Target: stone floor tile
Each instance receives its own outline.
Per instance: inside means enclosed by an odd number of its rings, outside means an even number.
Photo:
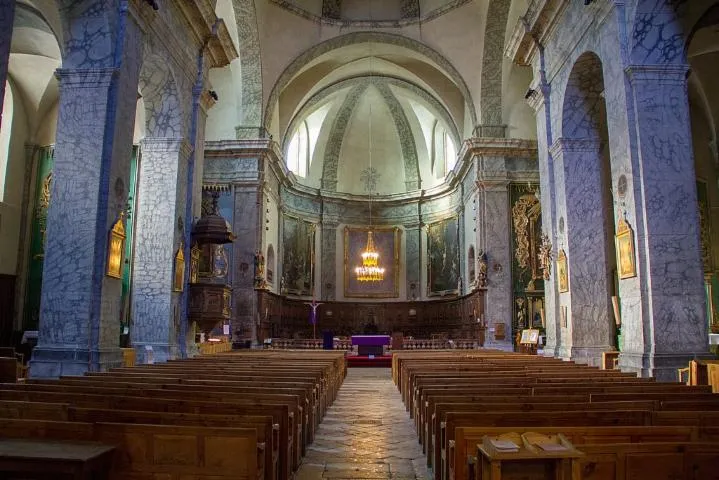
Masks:
[[[348,374],[335,402],[329,409],[316,433],[314,443],[308,447],[307,453],[297,474],[296,480],[319,480],[323,479],[342,480],[431,480],[431,473],[425,466],[426,462],[417,438],[413,421],[409,418],[398,391],[392,382],[390,369],[373,368],[359,369],[348,369]]]

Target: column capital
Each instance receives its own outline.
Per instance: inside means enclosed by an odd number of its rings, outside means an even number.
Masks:
[[[482,178],[476,181],[476,184],[479,189],[486,192],[489,191],[507,191],[510,181],[506,177],[502,178],[498,177],[493,178],[489,177],[490,178]]]
[[[596,153],[600,151],[601,145],[600,139],[586,138],[574,139],[561,137],[556,140],[549,149],[549,151],[553,158],[561,157],[565,152],[582,153]]]
[[[180,154],[184,157],[189,157],[193,150],[192,145],[185,138],[165,137],[145,137],[141,142],[142,150],[148,152],[176,152]]]
[[[101,87],[109,87],[114,78],[119,74],[119,69],[115,67],[110,67],[106,68],[98,68],[76,69],[58,68],[55,72],[55,77],[57,78],[61,88],[71,87],[72,88],[91,88],[95,89]]]
[[[688,64],[634,64],[626,67],[625,71],[633,85],[648,83],[657,83],[663,85],[686,85],[688,75],[690,68]]]

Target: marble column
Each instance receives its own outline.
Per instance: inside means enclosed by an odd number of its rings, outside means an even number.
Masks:
[[[132,302],[133,322],[131,333],[132,343],[136,350],[138,363],[146,362],[146,347],[152,347],[154,360],[158,362],[180,357],[180,343],[185,341],[181,336],[181,293],[173,291],[175,264],[175,257],[179,248],[183,247],[183,232],[192,224],[185,221],[188,159],[192,152],[191,145],[182,138],[165,138],[152,137],[143,139],[138,188],[138,204],[133,275]]]
[[[491,329],[496,323],[505,323],[505,341],[511,344],[512,318],[512,283],[511,279],[512,261],[510,230],[508,182],[504,159],[499,157],[482,157],[480,161],[479,179],[477,183],[478,189],[478,223],[479,235],[477,252],[484,251],[487,256],[487,288],[485,302],[485,320]]]
[[[406,226],[405,233],[405,252],[404,259],[406,271],[406,284],[407,300],[412,301],[419,300],[422,291],[421,274],[421,261],[422,257],[421,244],[421,229],[419,224]]]
[[[259,320],[258,314],[257,295],[254,288],[254,270],[255,252],[261,248],[260,241],[262,224],[260,219],[262,205],[260,201],[259,184],[255,180],[246,184],[235,186],[233,233],[238,237],[233,244],[233,263],[240,266],[240,273],[233,276],[233,317],[238,323],[232,327],[242,332],[241,340],[251,340],[254,345],[257,341],[257,324]],[[254,163],[253,168],[258,170],[258,163]],[[258,158],[255,162],[263,161]]]
[[[706,354],[708,350],[707,322],[699,232],[699,220],[686,79],[688,69],[687,65],[634,65],[627,68],[634,102],[637,153],[640,167],[632,179],[635,198],[634,210],[641,213],[640,220],[630,213],[628,220],[636,231],[637,279],[621,280],[620,285],[622,308],[624,346],[619,362],[621,368],[663,379],[676,379],[676,367],[685,365],[692,357]],[[641,310],[625,308],[625,305],[641,305]]]
[[[529,106],[535,111],[537,126],[538,164],[540,183],[540,199],[542,215],[542,230],[549,238],[552,244],[556,244],[556,229],[557,217],[555,201],[555,169],[554,160],[549,151],[550,147],[554,142],[550,115],[551,105],[551,89],[544,79],[543,71],[539,70],[535,72],[535,78],[540,78],[539,84],[532,90],[532,94],[528,99]],[[561,334],[558,293],[553,268],[549,280],[544,281],[545,297],[545,345],[542,352],[546,356],[559,356],[559,351],[561,344]],[[539,56],[543,56],[542,51]]]
[[[139,71],[138,57],[128,53],[122,68],[95,68],[57,71],[60,101],[50,206],[48,213],[40,315],[39,340],[31,362],[31,375],[36,378],[78,374],[120,365],[122,358],[119,347],[121,280],[106,276],[108,233],[125,207]]]
[[[9,57],[13,31],[13,26],[16,1],[12,0],[0,1],[0,128],[2,128],[2,117],[4,97],[8,68]]]
[[[322,299],[326,301],[334,301],[336,297],[337,286],[337,259],[337,232],[338,222],[323,219],[321,225],[321,285]]]
[[[551,150],[555,168],[555,199],[560,225],[556,237],[554,270],[555,288],[558,288],[556,260],[563,249],[567,257],[569,292],[559,293],[559,306],[567,310],[567,325],[559,325],[562,339],[559,356],[595,366],[601,365],[602,352],[610,350],[614,333],[611,316],[607,264],[607,252],[605,224],[602,177],[602,158],[599,141],[591,139],[557,139]]]

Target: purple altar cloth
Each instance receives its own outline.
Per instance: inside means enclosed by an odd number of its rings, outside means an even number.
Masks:
[[[355,335],[351,337],[352,345],[374,346],[391,345],[391,340],[390,336],[384,335]]]

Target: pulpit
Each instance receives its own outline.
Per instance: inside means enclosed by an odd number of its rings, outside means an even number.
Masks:
[[[189,312],[188,311],[190,321],[196,322],[202,332],[205,333],[205,338],[209,338],[211,331],[223,322],[229,320],[231,316],[230,300],[231,298],[231,287],[226,285],[218,284],[197,283],[190,285]]]
[[[384,352],[384,346],[391,344],[391,338],[387,335],[356,335],[351,337],[352,345],[358,346],[358,354],[361,356],[381,356]]]

